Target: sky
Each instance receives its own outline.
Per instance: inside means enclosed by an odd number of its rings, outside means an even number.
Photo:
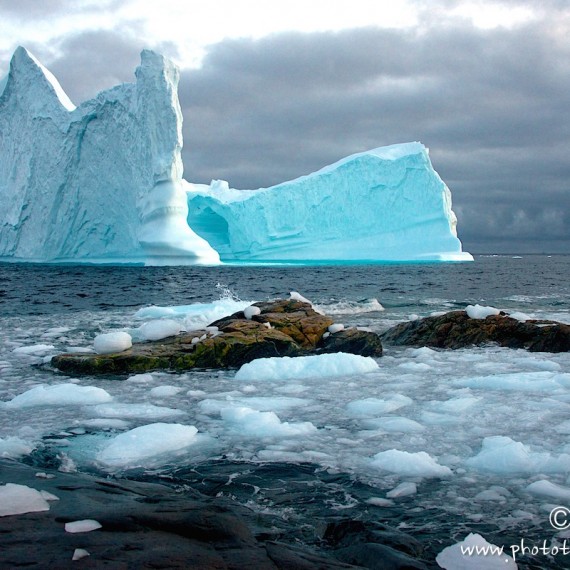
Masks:
[[[265,187],[307,174],[348,155],[381,146],[418,140],[428,146],[433,166],[451,190],[463,248],[473,253],[570,253],[570,2],[566,0],[329,0],[184,0],[0,0],[0,78],[8,72],[11,55],[22,44],[53,72],[75,105],[116,84],[133,81],[142,48],[154,49],[175,61],[181,70],[179,93],[183,114],[185,179],[206,183],[222,178],[238,189]]]

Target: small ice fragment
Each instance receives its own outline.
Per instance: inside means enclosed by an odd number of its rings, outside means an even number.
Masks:
[[[52,474],[48,474],[44,472],[39,472],[34,475],[38,478],[45,479],[51,479],[55,478],[55,475]]]
[[[4,405],[9,408],[25,408],[39,406],[87,405],[92,404],[104,403],[112,401],[112,396],[104,389],[93,386],[81,386],[71,383],[51,385],[41,384],[13,398]]]
[[[471,533],[461,542],[448,547],[437,555],[436,560],[439,566],[445,570],[516,570],[518,566],[511,557],[502,552],[500,548],[487,542],[481,535]]]
[[[529,320],[532,320],[532,317],[522,312],[516,311],[514,312],[509,313],[510,317],[517,320],[521,322],[525,322]]]
[[[154,388],[150,390],[150,395],[154,397],[160,397],[158,398],[174,396],[183,389],[180,387],[169,385],[159,386]]]
[[[272,327],[270,323],[271,322],[267,322],[263,323],[263,324],[266,328],[271,329]]]
[[[389,499],[378,497],[372,497],[366,500],[367,504],[380,507],[386,507],[394,505],[393,501]]]
[[[131,382],[140,383],[146,383],[151,382],[155,379],[154,378],[151,373],[143,373],[139,374],[136,374],[127,378],[127,381]]]
[[[199,343],[200,342],[200,338],[196,337],[193,337],[191,341],[191,344],[194,345]]]
[[[487,318],[488,316],[499,315],[500,313],[499,309],[492,307],[482,306],[477,304],[475,305],[468,305],[466,308],[466,312],[469,317],[473,319],[479,319],[479,320]]]
[[[99,354],[109,354],[118,352],[122,352],[132,347],[132,337],[126,332],[119,331],[119,332],[104,333],[96,336],[94,340],[94,350]]]
[[[28,355],[37,356],[44,355],[45,353],[55,349],[54,345],[38,344],[37,345],[18,347],[13,350],[14,353],[20,355]]]
[[[336,324],[333,324],[328,327],[328,331],[330,334],[334,334],[341,331],[345,328],[343,324],[338,323],[334,323]]]
[[[40,493],[43,498],[47,501],[58,501],[61,499],[55,495],[47,491],[43,490],[41,490]]]
[[[65,531],[69,533],[81,533],[90,532],[98,529],[103,527],[98,521],[90,519],[81,520],[65,523]]]
[[[90,554],[87,550],[78,548],[79,549],[75,549],[73,554],[72,561],[74,561],[79,560],[88,556],[90,556]]]
[[[0,517],[35,512],[48,511],[50,507],[48,503],[38,490],[29,487],[24,485],[8,483],[4,485],[0,485]]]
[[[386,497],[390,499],[408,496],[412,495],[417,493],[417,487],[415,483],[411,482],[402,482],[396,487],[387,493]]]
[[[298,301],[307,303],[312,304],[311,301],[310,301],[299,293],[295,291],[291,291],[290,293],[290,297],[292,300],[296,300]]]
[[[243,312],[246,319],[251,320],[253,316],[258,315],[261,313],[261,309],[259,307],[251,305],[251,306],[246,307]]]

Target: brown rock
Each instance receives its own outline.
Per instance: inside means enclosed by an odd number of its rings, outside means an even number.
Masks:
[[[382,344],[379,335],[372,332],[359,330],[356,328],[349,328],[330,335],[326,338],[321,339],[318,345],[318,349],[322,352],[327,353],[336,353],[341,352],[365,356],[378,357],[382,356],[383,350]]]
[[[423,346],[454,349],[491,343],[510,348],[523,348],[530,351],[565,352],[570,350],[570,326],[553,321],[534,320],[522,322],[503,314],[490,316],[484,319],[471,319],[465,311],[453,311],[442,315],[399,324],[382,334],[382,341],[393,345],[416,346]]]

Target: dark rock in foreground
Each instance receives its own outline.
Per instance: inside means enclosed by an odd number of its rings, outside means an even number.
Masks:
[[[325,352],[345,352],[367,356],[382,356],[381,338],[375,333],[353,329],[347,329],[324,338],[328,328],[334,322],[330,317],[317,313],[309,303],[293,300],[277,300],[279,301],[254,303],[261,313],[253,316],[251,320],[246,319],[242,311],[214,322],[210,326],[218,328],[218,332],[211,334],[204,330],[190,332],[158,341],[137,343],[129,350],[113,354],[64,354],[56,356],[51,361],[53,366],[64,372],[74,374],[106,374],[139,373],[154,370],[175,370],[180,371],[196,368],[236,368],[257,358],[310,355]],[[193,343],[193,339],[205,336],[204,340]]]
[[[465,311],[452,311],[440,316],[430,317],[400,324],[390,329],[382,335],[382,341],[394,345],[445,348],[455,349],[492,343],[511,348],[522,348],[536,352],[565,352],[570,350],[570,326],[555,321],[533,320],[522,322],[502,313],[481,319],[470,318]]]
[[[83,475],[52,472],[49,479],[35,477],[36,469],[0,458],[0,484],[15,483],[46,491],[60,499],[50,502],[50,511],[0,517],[0,534],[2,541],[0,552],[0,568],[18,568],[22,567],[64,569],[68,568],[157,569],[228,569],[255,568],[259,570],[294,569],[301,570],[355,568],[318,549],[283,542],[284,533],[274,526],[280,522],[273,517],[259,515],[226,499],[210,498],[190,490],[179,492],[161,484],[106,480]],[[65,523],[93,518],[103,526],[99,530],[74,534],[65,531]],[[86,549],[90,556],[77,561],[71,561],[75,549]]]

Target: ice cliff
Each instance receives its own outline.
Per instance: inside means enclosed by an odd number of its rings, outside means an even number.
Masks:
[[[307,176],[269,188],[255,191],[239,191],[230,189],[224,181],[213,181],[211,185],[189,185],[189,225],[219,252],[222,261],[285,262],[313,261],[334,262],[405,261],[463,261],[472,259],[470,254],[463,252],[456,231],[456,218],[451,208],[451,192],[432,168],[427,149],[418,142],[388,146],[350,156]]]
[[[162,56],[146,50],[141,53],[141,65],[136,71],[136,83],[121,85],[101,93],[95,98],[75,107],[52,74],[21,46],[13,55],[7,80],[0,98],[0,199],[3,207],[0,216],[0,258],[16,261],[170,264],[181,263],[218,263],[219,257],[206,241],[196,235],[186,224],[187,203],[182,184],[182,117],[177,95],[178,69]]]
[[[75,108],[53,75],[23,48],[16,49],[7,78],[0,83],[0,260],[63,263],[215,264],[221,261],[270,262],[342,262],[400,260],[464,260],[473,258],[463,251],[456,234],[449,190],[433,170],[425,147],[418,143],[396,145],[350,156],[313,174],[269,188],[252,191],[231,190],[224,181],[213,181],[210,186],[186,183],[182,178],[182,117],[177,94],[179,72],[171,62],[154,52],[143,50],[135,83],[116,86]]]

